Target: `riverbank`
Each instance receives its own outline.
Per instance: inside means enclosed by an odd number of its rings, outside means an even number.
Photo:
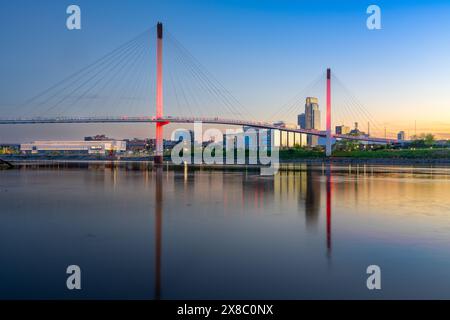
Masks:
[[[0,159],[0,170],[8,169],[12,169],[13,167],[13,165],[11,163],[4,160]]]
[[[286,172],[302,172],[311,171],[325,173],[328,169],[335,173],[342,172],[352,172],[356,174],[392,173],[423,174],[443,175],[450,176],[450,162],[429,162],[414,160],[416,161],[391,161],[388,159],[368,159],[364,160],[358,159],[331,158],[329,159],[299,159],[295,161],[281,161],[278,168],[279,173]],[[43,160],[13,161],[14,169],[20,170],[25,169],[39,170],[43,169],[50,170],[76,170],[80,169],[93,170],[110,170],[123,169],[127,171],[153,171],[156,167],[167,171],[177,171],[182,172],[211,171],[245,173],[255,173],[259,175],[261,171],[261,166],[257,165],[235,164],[229,165],[219,164],[209,165],[205,164],[197,165],[199,164],[176,165],[166,160],[163,165],[155,165],[153,161],[145,160],[133,161],[135,160],[109,160]]]
[[[361,158],[331,157],[329,158],[311,158],[281,159],[279,163],[282,164],[307,164],[318,165],[322,164],[351,165],[399,165],[397,166],[406,165],[440,166],[446,166],[450,167],[450,159],[416,159],[388,158]],[[11,159],[10,162],[12,165],[31,164],[45,164],[78,163],[153,163],[153,159],[143,158],[122,158],[118,159],[110,158],[99,159],[73,158],[72,157],[55,159],[49,158],[33,158]],[[240,167],[240,165],[234,164],[229,165],[225,164],[218,164],[214,166]],[[0,164],[0,169],[9,169],[9,166]],[[189,166],[210,166],[205,164],[201,165],[189,164]],[[165,159],[165,162],[171,164],[170,159]],[[253,165],[243,165],[245,168]]]
[[[283,164],[328,164],[346,165],[350,164],[373,165],[412,165],[435,166],[450,166],[450,149],[427,149],[405,150],[385,149],[373,151],[334,151],[332,157],[325,157],[324,152],[316,150],[296,149],[288,149],[280,150],[279,158],[279,162]],[[133,162],[140,163],[153,162],[152,156],[111,156],[88,155],[3,155],[1,158],[12,164],[31,163],[63,163],[72,162],[72,163],[118,162],[129,163]],[[163,159],[170,163],[171,157],[167,156]],[[238,165],[226,165],[230,167],[241,167]],[[249,167],[247,164],[243,167]]]

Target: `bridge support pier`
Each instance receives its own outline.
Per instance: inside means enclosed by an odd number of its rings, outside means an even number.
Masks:
[[[332,149],[331,122],[331,70],[329,67],[327,70],[327,79],[326,100],[326,132],[326,157],[330,157],[332,153]]]
[[[163,162],[163,147],[164,149],[163,142],[163,127],[160,123],[156,123],[156,133],[155,146],[155,150],[154,163],[157,164],[162,164]]]

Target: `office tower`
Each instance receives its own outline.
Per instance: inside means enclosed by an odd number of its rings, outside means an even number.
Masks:
[[[298,115],[298,123],[297,123],[299,127],[299,128],[304,129],[306,128],[306,118],[305,113],[302,113]]]
[[[350,127],[343,125],[339,125],[341,126],[336,126],[335,129],[335,133],[338,134],[343,134],[341,135],[349,134],[351,129],[350,128]]]
[[[320,130],[321,125],[320,116],[320,112],[318,103],[318,99],[314,97],[307,97],[305,105],[305,129],[313,129]],[[316,146],[318,143],[318,137],[316,136],[308,135],[307,142],[309,146]]]

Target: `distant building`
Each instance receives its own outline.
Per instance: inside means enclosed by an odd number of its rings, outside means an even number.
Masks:
[[[335,132],[336,134],[340,134],[345,135],[350,133],[350,127],[343,125],[339,125],[341,126],[336,126],[335,128]]]
[[[358,136],[364,136],[368,137],[368,135],[364,132],[359,130],[358,126],[358,122],[355,122],[355,128],[350,131],[349,134],[349,135]]]
[[[298,115],[298,121],[297,125],[298,123],[299,128],[304,129],[306,129],[306,118],[305,113],[302,113]]]
[[[179,143],[179,140],[171,140],[163,139],[163,146],[164,150],[170,150],[176,145]],[[148,142],[148,149],[154,151],[156,150],[156,139],[154,138],[152,138],[147,140]]]
[[[277,121],[272,124],[277,127],[284,128],[286,127],[286,123],[283,121]]]
[[[401,132],[398,132],[397,136],[397,140],[405,140],[405,132],[403,131],[399,131]]]
[[[321,125],[320,112],[318,101],[318,99],[314,97],[307,97],[305,105],[305,129],[315,129],[320,130]],[[310,146],[316,146],[318,143],[318,136],[307,135],[307,144]]]
[[[170,150],[174,148],[179,142],[180,141],[170,140],[165,140],[164,138],[163,143],[163,145],[165,150]]]
[[[127,149],[128,151],[137,152],[147,151],[150,150],[150,144],[149,139],[139,139],[135,138],[131,140],[125,140],[127,144]]]
[[[89,136],[84,138],[84,141],[110,141],[115,139],[108,138],[106,135],[103,134],[101,135]]]
[[[271,130],[271,136],[273,140],[273,145],[277,147],[283,148],[287,147],[291,148],[295,146],[305,146],[307,143],[307,135],[305,134],[300,133],[296,132],[289,132],[281,130]]]
[[[111,140],[109,141],[37,141],[30,143],[21,144],[20,149],[22,152],[34,154],[59,152],[64,153],[70,153],[101,154],[105,154],[109,152],[126,152],[126,141]]]
[[[275,129],[262,129],[246,126],[243,127],[243,132],[235,134],[234,140],[235,148],[237,145],[237,138],[244,134],[244,142],[246,148],[254,148],[258,147],[268,151],[272,146],[280,148],[299,146],[306,146],[306,134],[291,132]],[[275,124],[281,128],[286,128],[295,129],[295,126],[287,125],[283,122],[280,121]],[[232,137],[227,137],[224,133],[223,137],[224,143],[228,138],[229,144],[234,142],[229,140]],[[252,135],[250,129],[254,129],[256,134]]]

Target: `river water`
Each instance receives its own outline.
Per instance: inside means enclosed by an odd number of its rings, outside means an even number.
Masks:
[[[275,176],[260,176],[256,170],[234,170],[151,169],[139,164],[119,166],[99,163],[76,166],[41,167],[24,165],[21,169],[0,171],[0,298],[15,299],[75,298],[98,299],[309,299],[450,298],[450,169],[395,167],[297,165],[288,167]],[[66,267],[77,264],[81,270],[81,290],[68,290],[66,286]],[[381,271],[381,290],[369,290],[365,282],[369,276],[365,271],[369,265],[378,265]]]

